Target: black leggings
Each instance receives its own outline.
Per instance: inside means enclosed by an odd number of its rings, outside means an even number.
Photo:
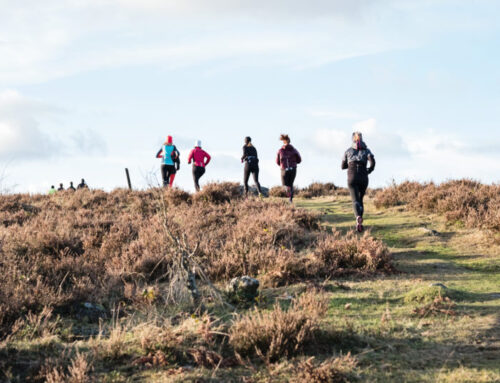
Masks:
[[[161,167],[161,172],[162,176],[163,184],[164,187],[168,186],[170,182],[170,179],[171,175],[175,175],[176,174],[176,170],[175,165],[170,165],[162,164]]]
[[[259,167],[254,165],[254,166],[250,165],[247,161],[247,163],[245,163],[244,172],[244,184],[245,194],[248,194],[249,187],[248,183],[250,175],[251,174],[253,174],[253,178],[259,193],[260,194],[262,194],[261,188],[258,177],[259,177]]]
[[[296,177],[297,169],[295,168],[291,168],[289,169],[282,169],[281,171],[282,185],[286,187],[290,200],[292,200],[294,195],[294,191],[293,184]]]
[[[193,165],[192,171],[193,177],[194,182],[196,191],[200,191],[199,181],[201,177],[205,174],[205,169],[206,168]]]
[[[355,179],[348,182],[348,186],[353,204],[353,207],[356,218],[358,216],[362,217],[364,212],[364,207],[363,200],[366,190],[368,186],[368,178],[364,179]]]

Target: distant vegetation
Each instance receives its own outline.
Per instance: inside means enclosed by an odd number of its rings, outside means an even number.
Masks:
[[[470,227],[489,229],[500,232],[500,185],[485,185],[475,181],[465,179],[445,182],[440,184],[411,182],[409,181],[380,190],[375,197],[375,203],[376,207],[403,206],[409,209],[426,213],[436,213],[444,215],[449,222],[460,224]]]

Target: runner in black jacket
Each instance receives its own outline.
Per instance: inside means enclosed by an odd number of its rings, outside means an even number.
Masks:
[[[352,136],[353,140],[353,144],[345,153],[341,164],[342,169],[348,169],[348,186],[353,204],[354,212],[356,217],[357,231],[362,233],[363,229],[363,217],[364,209],[363,200],[368,184],[368,175],[375,169],[375,160],[374,156],[363,141],[361,132],[354,132]],[[369,161],[370,167],[366,167]]]
[[[259,181],[259,161],[257,151],[253,145],[250,137],[245,137],[245,144],[243,147],[243,155],[241,159],[241,163],[245,162],[244,171],[244,180],[245,196],[248,197],[248,192],[249,188],[248,183],[250,175],[253,174],[253,178],[257,188],[260,197],[262,196],[262,192],[261,187]]]

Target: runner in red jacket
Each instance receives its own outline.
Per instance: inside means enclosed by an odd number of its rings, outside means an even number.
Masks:
[[[195,143],[195,146],[191,151],[188,157],[188,164],[192,164],[190,163],[193,162],[193,166],[192,170],[194,183],[195,185],[196,191],[200,191],[199,180],[205,173],[205,168],[209,163],[211,159],[211,156],[201,148],[201,141],[197,140]]]
[[[278,151],[276,161],[277,165],[281,167],[281,172],[282,184],[286,187],[288,196],[291,202],[293,202],[294,191],[293,188],[293,184],[296,177],[297,165],[302,161],[301,157],[299,153],[290,143],[290,139],[288,135],[283,134],[279,137],[283,144],[282,148]]]

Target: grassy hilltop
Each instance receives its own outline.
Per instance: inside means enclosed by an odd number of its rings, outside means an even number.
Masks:
[[[354,234],[351,202],[343,190],[317,184],[301,192],[294,208],[276,196],[266,200],[241,200],[238,184],[214,184],[194,196],[179,190],[134,192],[119,190],[113,192],[83,191],[46,196],[0,195],[0,381],[99,382],[173,381],[296,382],[395,381],[500,382],[500,187],[457,180],[443,185],[406,183],[376,192],[367,201],[365,222],[371,231],[362,235]],[[260,293],[252,302],[224,291],[231,278],[244,275],[260,279]],[[196,292],[186,286],[194,281]]]

